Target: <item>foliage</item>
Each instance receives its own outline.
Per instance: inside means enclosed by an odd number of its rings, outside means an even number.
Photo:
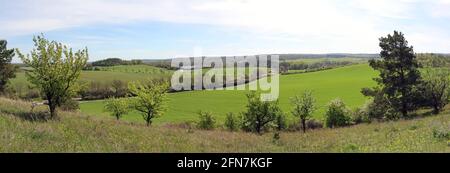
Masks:
[[[7,49],[7,41],[5,40],[0,40],[0,94],[5,92],[6,86],[9,80],[10,79],[15,77],[16,67],[17,66],[12,65],[11,62],[15,54],[13,49]]]
[[[128,113],[129,111],[130,105],[129,107],[128,100],[126,99],[118,99],[113,97],[106,100],[105,108],[104,106],[105,111],[109,112],[111,116],[113,116],[118,120],[124,115]]]
[[[199,114],[199,120],[197,124],[197,126],[199,129],[210,130],[214,129],[215,125],[215,119],[212,114],[211,112],[201,112],[201,111],[197,114]]]
[[[328,109],[325,115],[325,125],[330,128],[346,126],[350,124],[350,122],[349,111],[344,103],[341,99],[335,99],[330,102],[328,106]]]
[[[80,109],[80,107],[78,101],[76,101],[71,99],[67,99],[61,104],[60,109],[64,111],[75,111],[79,109]]]
[[[70,99],[75,93],[76,83],[80,76],[81,71],[86,64],[88,57],[88,52],[87,48],[82,50],[77,51],[74,53],[71,48],[69,48],[61,43],[54,41],[49,41],[42,36],[38,36],[33,39],[36,48],[32,50],[30,55],[25,56],[17,50],[19,56],[24,64],[32,68],[26,72],[27,79],[35,86],[41,90],[47,100],[51,115],[52,118],[57,116],[56,110],[66,99]]]
[[[128,88],[132,96],[136,96],[132,99],[132,107],[139,112],[140,112],[147,124],[147,126],[151,125],[152,119],[160,116],[164,113],[165,109],[166,95],[169,88],[169,83],[164,80],[151,80],[145,84],[138,82],[133,82],[129,83],[129,87]]]
[[[422,75],[423,77],[423,97],[426,101],[425,105],[433,107],[433,114],[437,114],[443,110],[444,106],[448,104],[450,97],[450,73],[449,69],[445,69],[435,68],[436,69],[427,68]]]
[[[368,104],[367,103],[363,106],[365,107],[359,107],[352,111],[351,114],[351,121],[355,124],[366,123],[370,122],[370,120],[367,112],[367,108]]]
[[[314,103],[315,105],[315,100],[313,96],[311,91],[305,91],[302,96],[296,96],[292,98],[291,97],[291,102],[294,106],[294,109],[292,110],[292,114],[297,117],[299,118],[303,128],[303,132],[306,132],[306,122],[312,115],[315,109]]]
[[[282,115],[282,112],[278,105],[278,101],[268,102],[262,101],[259,96],[256,92],[253,91],[247,94],[248,104],[246,108],[246,111],[242,113],[243,117],[243,126],[243,130],[248,131],[255,132],[261,135],[265,129],[266,131],[274,122],[278,116]]]
[[[363,110],[367,115],[368,121],[370,122],[373,120],[398,120],[401,116],[398,112],[392,105],[386,95],[383,94],[379,88],[375,87],[374,89],[365,88],[364,87],[362,91],[363,95],[373,97],[373,99],[365,104],[364,106],[364,110]]]
[[[403,117],[407,116],[409,112],[416,109],[414,104],[416,87],[420,81],[419,64],[413,51],[413,47],[408,46],[408,43],[401,32],[394,31],[394,35],[390,35],[380,38],[380,46],[382,50],[380,53],[382,60],[370,60],[369,63],[372,68],[380,72],[379,78],[374,79],[381,86],[380,91],[387,99],[392,106],[396,110],[401,113]]]
[[[225,122],[224,124],[226,129],[228,129],[230,131],[234,131],[238,130],[239,126],[239,122],[237,117],[232,113],[230,112],[229,114],[228,112],[225,118]]]
[[[142,61],[140,60],[133,60],[129,61],[123,60],[119,58],[110,58],[106,59],[93,62],[91,65],[91,67],[94,66],[107,66],[124,65],[135,65],[142,64]]]
[[[447,55],[447,56],[439,54],[427,53],[419,53],[421,54],[417,54],[417,58],[422,67],[428,67],[435,68],[446,67],[450,67],[450,56]]]
[[[281,131],[287,129],[287,123],[286,116],[284,114],[280,114],[276,117],[275,124],[275,128],[277,131]]]

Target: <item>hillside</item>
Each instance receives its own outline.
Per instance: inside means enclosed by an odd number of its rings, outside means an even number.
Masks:
[[[353,108],[360,106],[365,103],[366,99],[360,92],[362,87],[367,87],[375,85],[372,78],[376,76],[376,72],[371,69],[366,63],[334,69],[309,73],[290,75],[282,75],[280,78],[280,95],[279,99],[281,108],[287,113],[291,112],[290,98],[297,94],[301,94],[304,90],[311,89],[314,93],[319,107],[314,116],[319,119],[322,117],[325,107],[330,100],[337,98],[343,99],[347,105]],[[168,110],[163,117],[155,119],[155,123],[170,122],[183,122],[197,120],[197,111],[210,111],[215,115],[219,122],[223,122],[226,113],[231,112],[238,113],[244,110],[247,101],[245,95],[248,91],[194,91],[190,92],[172,93],[169,96]],[[81,103],[81,111],[86,114],[98,116],[98,115],[106,117],[109,116],[103,110],[103,101],[91,101]],[[124,116],[125,120],[142,122],[141,116],[136,113],[131,113]]]
[[[151,127],[146,127],[140,123],[130,123],[97,117],[88,116],[77,113],[60,112],[60,120],[41,121],[38,115],[30,118],[30,103],[0,98],[0,152],[222,152],[226,153],[233,152],[450,152],[450,140],[434,137],[433,131],[445,132],[450,133],[450,116],[449,112],[436,116],[432,116],[421,119],[384,123],[363,124],[346,128],[334,129],[326,129],[311,131],[305,134],[298,132],[290,132],[282,133],[279,141],[273,141],[272,132],[261,136],[249,133],[237,132],[228,132],[220,130],[207,131],[185,128],[178,125],[159,125]]]

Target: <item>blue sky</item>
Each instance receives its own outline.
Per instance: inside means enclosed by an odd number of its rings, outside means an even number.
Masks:
[[[77,49],[84,47],[89,47],[91,61],[111,57],[131,59],[170,58],[180,56],[209,55],[237,55],[283,53],[379,53],[378,38],[396,30],[404,32],[411,45],[415,47],[416,52],[435,52],[446,53],[450,52],[450,0],[320,0],[312,1],[290,0],[125,0],[19,0],[14,1],[0,0],[0,39],[7,39],[10,47],[18,48],[27,54],[33,46],[32,36],[43,32],[47,38],[61,42]],[[18,62],[17,58],[13,61]]]

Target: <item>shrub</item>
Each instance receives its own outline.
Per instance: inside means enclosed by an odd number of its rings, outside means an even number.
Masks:
[[[67,100],[63,102],[60,106],[60,109],[64,111],[72,111],[79,110],[80,108],[78,101],[73,100],[71,99],[67,99]]]
[[[450,71],[447,69],[432,69],[428,68],[424,70],[423,77],[422,88],[424,89],[420,92],[423,96],[425,103],[422,103],[426,106],[429,106],[433,108],[433,114],[439,114],[448,103],[450,99]]]
[[[370,123],[371,121],[369,117],[367,109],[368,109],[368,105],[372,102],[366,102],[363,106],[352,111],[351,115],[351,119],[354,124],[366,123]]]
[[[239,125],[238,119],[235,117],[233,113],[228,113],[226,116],[225,122],[224,124],[226,129],[227,129],[231,131],[236,131],[238,129]]]
[[[199,120],[197,124],[197,126],[199,129],[210,130],[214,129],[215,123],[215,119],[212,114],[213,113],[207,112],[201,112],[200,110],[199,115]]]
[[[286,117],[282,114],[281,114],[277,116],[275,122],[275,127],[277,131],[281,131],[286,129],[287,128]]]
[[[319,121],[313,119],[309,119],[311,120],[306,121],[306,127],[309,129],[314,129],[312,130],[317,129],[323,128],[323,123]]]
[[[41,95],[39,91],[35,89],[29,89],[24,96],[20,97],[25,100],[30,100],[38,98],[40,98]]]
[[[372,101],[366,103],[364,107],[366,114],[367,112],[367,117],[369,121],[376,120],[396,120],[400,118],[401,116],[399,112],[395,109],[393,107],[390,103],[386,96],[381,93],[378,88],[372,89],[364,88],[362,91],[363,95],[373,97]]]
[[[328,106],[328,109],[325,115],[326,120],[325,121],[325,125],[330,128],[346,126],[350,124],[350,121],[349,112],[344,103],[341,99],[335,99],[330,102]]]
[[[110,112],[110,115],[115,117],[118,121],[125,113],[126,115],[129,111],[130,107],[126,99],[118,99],[113,97],[107,100],[106,101],[105,108],[104,106],[105,111]]]
[[[252,92],[248,94],[247,93],[248,103],[246,111],[242,113],[242,128],[244,131],[255,132],[261,134],[266,130],[273,124],[276,119],[282,112],[278,105],[278,101],[274,101],[270,102],[266,101],[262,101],[258,94],[256,92]]]
[[[125,82],[120,80],[114,80],[111,85],[114,93],[115,98],[116,97],[125,97],[128,91],[127,85],[129,85]]]
[[[444,124],[441,125],[433,128],[433,137],[434,137],[441,140],[450,140],[450,126],[447,126]]]

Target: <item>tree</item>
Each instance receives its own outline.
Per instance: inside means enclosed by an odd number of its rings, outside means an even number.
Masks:
[[[129,111],[129,105],[126,99],[122,99],[114,98],[114,97],[107,100],[106,101],[105,108],[104,106],[105,111],[110,112],[111,116],[115,116],[118,121],[125,113],[126,115]]]
[[[164,80],[151,80],[145,85],[138,82],[133,82],[129,83],[129,90],[132,96],[137,96],[132,99],[132,107],[139,112],[140,112],[146,122],[147,126],[150,126],[153,118],[156,118],[160,116],[164,113],[165,109],[166,94],[169,89],[169,83]]]
[[[14,54],[14,49],[7,49],[7,41],[5,40],[0,40],[0,93],[4,93],[7,84],[9,80],[10,79],[15,77],[16,66],[12,65],[11,63],[13,56],[14,58],[15,52]]]
[[[394,31],[394,34],[386,37],[381,37],[379,46],[383,49],[380,53],[382,60],[370,60],[370,66],[374,69],[380,72],[379,78],[375,78],[375,80],[381,87],[381,93],[386,96],[389,101],[396,110],[401,113],[403,117],[407,116],[408,112],[415,109],[414,99],[416,88],[420,80],[419,64],[414,53],[412,46],[408,46],[408,43],[401,32]]]
[[[344,103],[341,99],[336,99],[334,100],[333,100],[329,103],[328,108],[325,115],[325,125],[330,128],[339,127],[345,126],[350,124],[351,119],[349,115],[349,111]]]
[[[242,120],[244,130],[249,131],[255,132],[262,135],[263,130],[269,127],[269,125],[273,123],[276,119],[276,118],[282,114],[282,112],[278,105],[278,101],[269,102],[261,101],[260,97],[258,96],[256,92],[252,92],[247,95],[248,101],[247,110],[243,114]]]
[[[442,111],[443,107],[449,102],[450,95],[450,73],[448,69],[442,69],[438,68],[434,69],[429,68],[424,71],[423,76],[423,85],[424,93],[423,91],[424,97],[426,101],[426,105],[433,107],[433,114],[437,114]]]
[[[35,86],[41,90],[47,100],[51,115],[51,119],[57,117],[57,113],[56,108],[66,101],[66,99],[71,99],[77,88],[76,85],[79,78],[80,74],[88,59],[88,52],[87,48],[73,52],[72,49],[62,44],[55,41],[49,41],[42,36],[38,36],[33,39],[36,48],[32,50],[30,55],[24,56],[17,48],[17,53],[25,65],[31,67],[31,70],[26,72],[27,79]]]
[[[292,110],[292,114],[300,119],[301,125],[302,123],[302,127],[304,134],[306,131],[306,121],[311,117],[313,112],[314,112],[315,108],[314,103],[315,105],[315,100],[313,96],[311,91],[305,91],[302,96],[296,96],[291,99],[291,103],[294,105],[294,109]]]

